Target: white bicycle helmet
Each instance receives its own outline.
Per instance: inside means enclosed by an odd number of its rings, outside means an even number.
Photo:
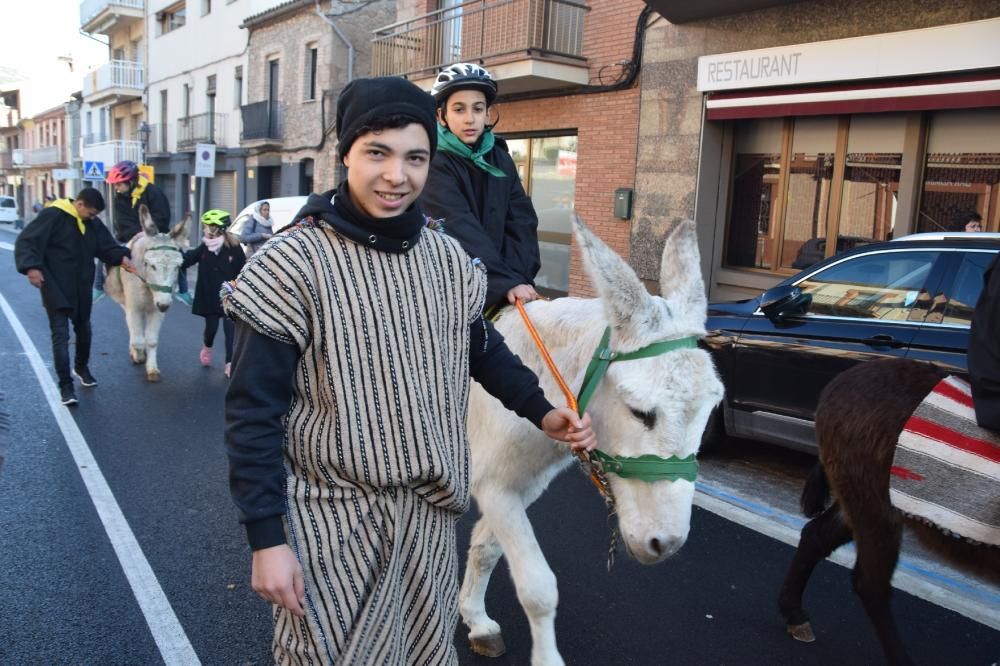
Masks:
[[[452,92],[469,89],[482,91],[486,97],[487,104],[492,104],[497,96],[497,83],[486,69],[471,63],[455,63],[444,68],[438,75],[431,89],[431,94],[439,105],[443,104]]]

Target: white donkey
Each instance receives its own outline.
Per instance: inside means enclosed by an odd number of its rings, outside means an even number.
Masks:
[[[683,221],[668,236],[661,260],[660,296],[651,296],[629,266],[582,224],[576,224],[576,235],[589,273],[601,299],[564,298],[531,304],[526,308],[569,386],[580,391],[586,374],[596,374],[588,389],[593,392],[588,407],[616,505],[620,532],[628,552],[642,564],[656,564],[676,552],[688,537],[694,492],[695,458],[710,413],[724,394],[709,352],[696,347],[697,338],[705,335],[706,300],[693,221]],[[499,625],[486,614],[485,595],[491,573],[500,556],[506,555],[519,600],[532,626],[532,664],[550,666],[564,663],[556,646],[554,622],[558,596],[555,578],[542,553],[525,512],[555,476],[574,460],[563,446],[550,441],[529,424],[509,412],[476,385],[471,394],[469,427],[472,452],[472,491],[482,515],[474,528],[460,598],[460,609],[474,652],[497,657],[505,650]],[[496,324],[512,350],[536,372],[551,403],[566,403],[516,312],[507,314]],[[598,372],[586,372],[596,351],[611,364],[594,362]],[[607,327],[611,333],[603,354],[598,348]]]
[[[164,315],[171,304],[183,258],[182,251],[188,248],[187,233],[190,217],[189,213],[167,233],[160,233],[146,207],[142,205],[138,214],[144,230],[128,241],[132,262],[136,268],[135,274],[116,268],[110,269],[105,284],[105,292],[123,307],[129,332],[129,353],[132,363],[139,364],[144,362],[147,380],[151,382],[159,382],[161,377],[157,362],[158,338]]]

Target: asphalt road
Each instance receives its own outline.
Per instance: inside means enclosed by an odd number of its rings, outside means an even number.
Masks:
[[[92,370],[101,383],[96,389],[77,389],[82,403],[71,413],[170,608],[144,615],[82,478],[94,470],[79,470],[8,317],[0,316],[0,455],[5,454],[0,480],[0,664],[163,664],[152,627],[162,628],[171,611],[201,664],[269,664],[269,609],[249,590],[249,552],[228,496],[222,437],[222,404],[225,385],[219,352],[213,369],[199,367],[201,321],[178,303],[169,311],[159,353],[164,382],[151,386],[126,357],[127,336],[120,307],[106,299],[96,306]],[[542,547],[559,579],[560,601],[557,628],[561,650],[568,664],[878,664],[880,650],[850,585],[850,571],[829,562],[820,565],[806,599],[819,640],[807,646],[787,638],[774,600],[793,548],[696,507],[689,542],[673,559],[656,567],[641,567],[621,553],[611,574],[605,568],[606,533],[604,508],[582,475],[572,471],[559,478],[531,512]],[[895,610],[906,641],[920,664],[996,664],[1000,658],[1000,632],[905,593],[895,593]],[[487,598],[491,614],[503,626],[509,653],[493,661],[467,652],[463,626],[455,635],[462,664],[527,664],[531,637],[502,562]],[[51,371],[47,322],[36,292],[12,269],[11,234],[0,233],[0,290]],[[462,521],[458,546],[464,550],[474,515]]]

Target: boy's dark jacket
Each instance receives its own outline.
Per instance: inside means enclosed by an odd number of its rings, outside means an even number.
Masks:
[[[970,333],[967,360],[977,420],[981,426],[1000,432],[1000,256],[996,256],[984,275],[984,286],[975,308]]]
[[[506,292],[520,284],[532,284],[541,265],[537,237],[538,220],[530,199],[524,190],[504,141],[497,136],[495,146],[486,156],[486,160],[507,174],[504,178],[490,176],[466,159],[438,149],[431,163],[429,177],[420,198],[420,204],[425,213],[435,219],[443,219],[444,231],[458,240],[468,254],[482,260],[488,271],[486,305],[491,306],[505,300]]]
[[[221,305],[220,290],[223,282],[235,279],[245,263],[245,255],[239,244],[234,242],[233,245],[223,244],[218,255],[214,254],[203,244],[184,253],[183,269],[199,263],[198,275],[192,307],[192,313],[201,316],[225,316]]]
[[[44,210],[21,232],[15,243],[15,261],[18,272],[25,274],[34,267],[41,270],[45,280],[41,290],[43,305],[49,310],[69,310],[74,318],[88,319],[92,304],[92,288],[95,272],[95,257],[108,264],[119,265],[123,257],[130,256],[127,248],[118,244],[102,222],[97,218],[83,221],[85,233],[81,234],[75,217],[61,208],[72,201],[60,200]]]
[[[115,194],[114,199],[114,207],[115,213],[114,224],[115,238],[121,243],[126,243],[143,230],[139,218],[139,210],[141,205],[146,205],[153,220],[160,232],[169,233],[171,212],[168,199],[161,189],[153,183],[147,183],[142,177],[136,189],[140,189],[138,197],[133,197],[133,193]]]

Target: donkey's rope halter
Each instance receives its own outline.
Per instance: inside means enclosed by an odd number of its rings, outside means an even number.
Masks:
[[[603,496],[609,512],[610,539],[608,553],[608,571],[613,566],[618,534],[612,518],[616,513],[615,499],[607,478],[608,473],[616,474],[622,478],[635,478],[648,482],[683,479],[694,483],[697,476],[698,464],[694,454],[681,458],[674,456],[664,458],[651,454],[636,457],[614,456],[598,449],[586,453],[578,451],[573,452],[585,472]],[[552,373],[566,398],[568,406],[582,416],[586,407],[612,362],[655,357],[671,351],[697,348],[697,338],[693,336],[656,342],[634,351],[625,353],[611,351],[609,346],[611,327],[606,328],[599,344],[586,370],[579,394],[575,396],[564,380],[537,331],[528,316],[521,300],[517,299],[515,304],[542,357]]]
[[[131,270],[125,269],[139,279],[152,291],[156,291],[164,293],[173,293],[173,285],[161,285],[148,282],[144,276],[139,274],[137,269],[133,267]],[[181,252],[179,248],[169,245],[159,245],[146,248],[146,252],[161,250],[167,250]]]

